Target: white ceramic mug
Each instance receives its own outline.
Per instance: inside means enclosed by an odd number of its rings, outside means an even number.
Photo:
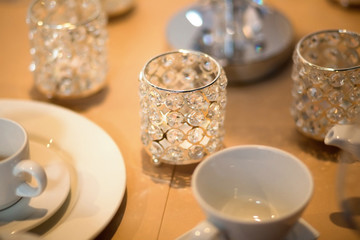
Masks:
[[[265,239],[263,240],[283,239],[298,220],[311,198],[313,190],[313,180],[311,174],[305,165],[298,159],[292,155],[276,148],[254,145],[228,148],[210,156],[198,165],[193,175],[192,182],[193,194],[208,218],[190,231],[178,239],[231,239],[252,240]]]
[[[44,169],[37,163],[29,159],[29,143],[27,134],[24,128],[19,124],[9,119],[0,118],[0,210],[10,206],[17,202],[21,197],[34,197],[40,195],[44,190],[47,184],[47,178]],[[36,186],[31,186],[34,184],[31,182],[31,177],[36,180]]]

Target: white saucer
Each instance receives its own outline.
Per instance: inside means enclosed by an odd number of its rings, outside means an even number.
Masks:
[[[23,198],[9,208],[0,211],[0,232],[14,233],[27,230],[37,226],[46,220],[55,213],[67,198],[70,188],[70,174],[65,164],[57,154],[43,146],[34,142],[30,141],[30,146],[31,158],[44,167],[48,180],[48,184],[45,190],[40,196],[32,198]]]
[[[318,231],[315,229],[303,219],[301,218],[294,226],[283,240],[314,240],[318,239],[319,235]],[[202,230],[206,229],[204,226],[207,226],[207,221],[205,221],[201,223],[197,226],[202,226],[198,228],[196,227],[195,227],[182,235],[175,240],[185,240],[202,239],[206,239],[210,238],[213,240],[224,240],[228,238],[223,235],[225,234],[218,233],[217,232],[215,236],[212,236],[214,232],[208,230],[212,228],[207,228],[207,230],[208,231],[203,231],[202,234],[198,235],[199,233],[198,229]]]
[[[126,183],[126,176],[125,167],[122,155],[116,144],[104,130],[86,118],[68,109],[51,104],[36,101],[3,99],[0,103],[0,117],[5,117],[16,121],[23,125],[29,135],[30,140],[48,148],[57,153],[69,167],[71,184],[69,197],[61,208],[50,218],[31,231],[47,239],[68,239],[85,240],[94,238],[105,228],[119,208],[125,193]]]
[[[319,235],[319,232],[303,219],[301,218],[295,225],[293,228],[284,240],[314,240],[318,239]]]

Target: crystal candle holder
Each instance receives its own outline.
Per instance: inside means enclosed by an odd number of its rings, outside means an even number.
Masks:
[[[35,0],[30,6],[28,12],[27,22],[29,26],[30,52],[32,56],[32,62],[29,69],[33,72],[35,83],[35,87],[41,92],[49,98],[74,98],[87,96],[99,90],[104,86],[107,72],[107,48],[106,43],[108,38],[106,29],[107,19],[98,0]]]
[[[226,101],[226,93],[227,79],[221,66],[211,57],[203,53],[183,50],[163,54],[152,59],[147,63],[141,72],[139,77],[140,83],[139,87],[141,110],[141,139],[147,151],[152,157],[153,163],[186,164],[199,162],[206,156],[222,148],[224,135],[224,120]]]
[[[343,30],[327,30],[313,33],[301,39],[297,45],[293,55],[294,64],[292,73],[293,85],[292,91],[293,101],[291,109],[291,113],[295,121],[297,129],[305,135],[317,140],[323,140],[325,135],[332,126],[336,124],[346,124],[358,121],[360,114],[360,35],[356,33]]]

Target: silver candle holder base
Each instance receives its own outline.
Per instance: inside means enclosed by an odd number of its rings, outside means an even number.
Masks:
[[[218,10],[208,5],[200,4],[194,5],[180,11],[171,18],[168,24],[166,33],[168,42],[172,48],[179,49],[190,49],[204,52],[216,58],[224,68],[228,76],[230,82],[233,81],[246,83],[263,78],[272,73],[282,66],[290,58],[293,48],[293,30],[291,25],[286,17],[276,10],[250,2],[244,1],[239,1],[247,6],[242,6],[240,9],[249,8],[250,11],[233,14],[235,5],[237,1],[224,1],[232,3],[230,12],[227,5],[221,11],[225,12],[222,17]],[[241,14],[247,15],[247,23]],[[219,22],[219,18],[224,18],[223,22]],[[256,29],[259,25],[260,22],[261,30]],[[242,22],[238,22],[240,16]]]

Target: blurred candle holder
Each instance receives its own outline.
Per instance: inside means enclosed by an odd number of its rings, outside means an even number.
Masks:
[[[197,0],[195,3],[185,9],[181,10],[172,17],[167,25],[166,36],[170,46],[176,49],[182,48],[200,51],[208,54],[214,57],[225,69],[229,82],[250,83],[265,77],[277,70],[286,63],[291,56],[293,49],[293,29],[289,20],[279,11],[270,7],[265,5],[262,0]]]
[[[292,73],[293,85],[292,91],[293,101],[291,109],[291,114],[295,121],[297,129],[302,133],[307,136],[317,140],[323,140],[325,135],[332,126],[336,124],[347,124],[352,123],[358,120],[360,115],[360,35],[356,33],[345,30],[325,30],[308,35],[301,39],[297,45],[293,55],[294,64]]]
[[[199,162],[206,156],[222,148],[224,135],[224,119],[225,115],[227,78],[221,66],[212,57],[200,52],[180,50],[159,55],[150,60],[144,67],[140,74],[140,84],[139,89],[141,109],[141,139],[147,151],[152,157],[153,163],[158,164],[162,162],[178,165]]]
[[[35,0],[30,6],[28,11],[27,22],[30,29],[29,36],[31,48],[32,62],[29,70],[33,72],[35,83],[35,87],[48,98],[78,98],[88,96],[98,91],[105,85],[107,72],[107,39],[108,37],[106,28],[107,22],[107,18],[101,7],[101,3],[97,0]]]

